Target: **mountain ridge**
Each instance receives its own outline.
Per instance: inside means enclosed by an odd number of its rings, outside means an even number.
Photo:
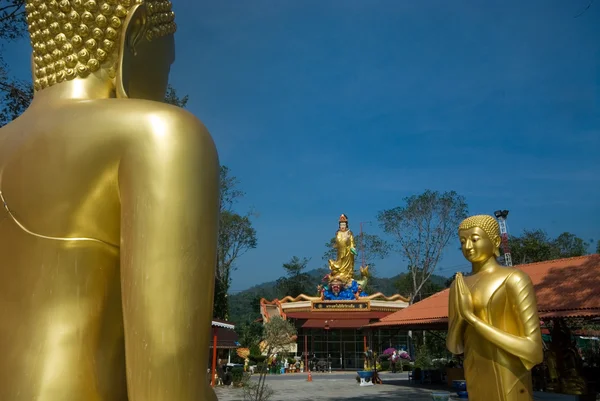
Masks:
[[[237,293],[228,295],[230,314],[229,319],[235,323],[241,323],[255,320],[260,317],[259,303],[261,298],[272,300],[279,297],[277,285],[277,280],[272,280],[261,284],[257,284]],[[388,296],[392,295],[398,292],[395,285],[397,281],[408,273],[405,272],[391,277],[371,277],[369,280],[369,286],[373,288],[376,292],[381,292]],[[330,272],[327,268],[317,268],[306,272],[310,278],[310,282],[314,284],[314,295],[316,295],[316,286],[321,283],[324,276]],[[429,280],[430,283],[437,287],[445,288],[448,278],[437,275],[432,275]],[[400,295],[406,296],[409,294],[401,294]],[[432,294],[424,294],[428,296]]]

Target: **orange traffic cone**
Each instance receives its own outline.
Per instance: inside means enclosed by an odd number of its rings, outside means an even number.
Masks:
[[[311,371],[308,371],[307,383],[308,382],[312,382],[312,376]]]

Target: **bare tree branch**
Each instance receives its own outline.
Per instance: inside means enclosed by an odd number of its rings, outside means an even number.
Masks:
[[[587,10],[589,10],[594,2],[594,0],[590,0],[590,2],[588,4],[581,12],[574,16],[574,18],[577,18],[584,14]]]
[[[460,221],[466,217],[467,207],[465,199],[454,191],[441,193],[428,190],[421,195],[405,198],[405,206],[382,211],[378,215],[378,219],[383,230],[392,236],[397,244],[396,248],[408,263],[409,274],[411,274],[413,291],[412,296],[417,297],[424,286],[433,274],[445,248],[456,231]]]

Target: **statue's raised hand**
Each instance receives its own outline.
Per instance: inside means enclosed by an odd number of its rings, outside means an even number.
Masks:
[[[458,309],[459,313],[464,320],[471,323],[475,319],[474,310],[472,296],[470,291],[466,285],[464,281],[463,277],[461,273],[457,273],[455,278],[456,284],[457,295],[458,305]]]

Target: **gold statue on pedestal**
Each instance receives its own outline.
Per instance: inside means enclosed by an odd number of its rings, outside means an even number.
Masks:
[[[543,347],[534,288],[528,275],[515,268],[500,266],[496,261],[501,240],[497,221],[490,215],[469,216],[458,228],[462,251],[466,259],[472,263],[472,275],[465,277],[458,273],[450,289],[449,302],[449,328],[446,347],[454,354],[464,354],[464,367],[469,399],[476,401],[532,401],[531,369],[543,361]]]
[[[347,285],[351,283],[354,277],[354,260],[357,253],[354,240],[354,236],[348,227],[348,220],[346,215],[342,214],[339,220],[339,228],[335,237],[335,247],[337,251],[337,256],[336,260],[329,260],[329,267],[331,271],[330,278],[331,281],[336,280],[342,284]]]
[[[199,119],[179,108],[157,102],[163,99],[174,54],[174,17],[169,0],[26,0],[26,10],[32,46],[35,94],[32,104],[22,116],[0,130],[0,193],[2,204],[0,234],[0,401],[194,401],[217,400],[206,379],[211,321],[219,203],[219,161],[212,138]]]

